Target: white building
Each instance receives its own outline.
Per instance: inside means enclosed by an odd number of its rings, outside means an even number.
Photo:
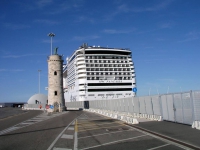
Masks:
[[[79,49],[75,50],[71,57],[68,59],[67,57],[67,63],[64,67],[63,72],[63,82],[64,90],[65,102],[76,101],[99,100],[113,99],[129,97],[136,95],[135,91],[136,87],[135,73],[134,68],[134,64],[132,61],[131,51],[128,49],[124,49],[112,48],[96,46],[89,46],[84,43]]]

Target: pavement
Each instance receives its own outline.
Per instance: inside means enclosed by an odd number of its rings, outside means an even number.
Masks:
[[[7,128],[11,127],[24,121],[34,117],[43,113],[43,111],[33,110],[32,111],[22,110],[22,108],[5,107],[4,108],[0,108],[0,131],[1,131]]]
[[[9,107],[2,107],[4,108],[0,108],[0,120],[5,118],[14,116],[22,114],[29,112],[25,110],[22,110],[22,108],[15,107],[17,108]]]
[[[197,146],[200,150],[200,130],[195,129],[190,126],[190,125],[181,124],[172,122],[164,121],[153,121],[145,120],[147,121],[143,121],[138,124],[132,126],[137,128],[154,134],[155,133],[162,136],[165,136],[165,138],[169,138],[171,140],[175,140],[179,141],[183,143],[186,143],[192,146],[196,146],[194,147],[194,150]],[[138,119],[139,121],[141,120],[139,119]]]

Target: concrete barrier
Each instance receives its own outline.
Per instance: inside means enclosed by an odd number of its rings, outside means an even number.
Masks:
[[[200,121],[194,121],[192,125],[192,128],[196,128],[196,129],[200,130]]]

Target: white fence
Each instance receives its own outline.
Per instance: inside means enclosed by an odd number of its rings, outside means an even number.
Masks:
[[[47,105],[45,104],[25,104],[23,109],[28,110],[46,110],[45,106]],[[40,109],[40,107],[41,107],[41,108]]]
[[[84,101],[78,102],[66,102],[66,108],[89,108],[88,111],[96,112],[108,116],[119,119],[124,120],[131,123],[135,122],[134,118],[144,118],[156,120],[164,120],[181,123],[191,125],[195,128],[200,129],[200,91],[188,91],[190,92],[174,93],[162,95],[158,95],[141,97],[133,97],[120,99],[110,100],[99,100],[83,102]]]

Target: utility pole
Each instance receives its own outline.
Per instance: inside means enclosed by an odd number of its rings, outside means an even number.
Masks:
[[[40,93],[40,74],[41,70],[38,70],[39,74],[39,95]]]

